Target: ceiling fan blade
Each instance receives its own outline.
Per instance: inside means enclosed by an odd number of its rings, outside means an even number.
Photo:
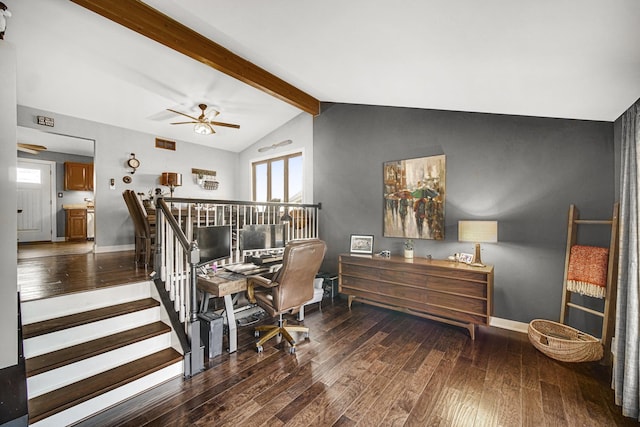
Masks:
[[[264,152],[270,150],[274,148],[273,146],[265,146],[260,148],[259,147],[258,152]]]
[[[40,145],[24,143],[17,143],[18,147],[26,148],[29,149],[37,151],[42,151],[47,150],[47,147]]]
[[[180,124],[196,124],[200,122],[196,121],[186,121],[184,122],[177,122],[169,123],[173,125]]]
[[[37,155],[41,152],[34,150],[33,150],[26,148],[22,147],[18,147],[17,151],[19,151],[30,154]]]
[[[214,134],[216,133],[214,129],[213,128],[210,123],[206,123],[209,128],[211,129],[213,135]]]
[[[194,117],[184,113],[171,109],[167,109],[167,110],[180,115],[190,118],[190,119],[198,121],[198,118]]]
[[[18,151],[24,152],[30,154],[37,155],[41,152],[39,151],[24,147],[22,147],[18,145],[17,150]]]
[[[20,151],[36,155],[43,151],[47,150],[47,147],[41,145],[22,143],[17,143],[17,151]]]
[[[207,122],[211,125],[221,126],[233,128],[238,129],[240,128],[240,126],[236,124],[231,124],[222,122],[212,121]]]

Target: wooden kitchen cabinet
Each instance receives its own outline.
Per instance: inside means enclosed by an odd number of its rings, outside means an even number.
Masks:
[[[64,188],[68,191],[93,191],[93,164],[91,163],[65,162],[65,169]]]
[[[385,258],[373,256],[344,254],[339,257],[339,292],[348,295],[349,307],[354,300],[466,328],[474,339],[476,325],[489,325],[492,312],[493,280],[493,266],[475,267],[460,263],[443,260],[431,260],[415,258],[410,260],[400,257]]]
[[[66,236],[68,240],[87,240],[87,209],[66,209]]]

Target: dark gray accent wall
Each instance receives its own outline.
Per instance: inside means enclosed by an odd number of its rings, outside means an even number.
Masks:
[[[401,255],[402,239],[382,237],[382,168],[385,161],[445,154],[446,160],[445,241],[422,240],[416,241],[416,255],[443,258],[456,252],[473,252],[473,244],[457,242],[457,224],[458,220],[479,219],[497,220],[499,225],[499,244],[483,244],[482,261],[495,265],[494,316],[525,323],[535,318],[559,319],[569,204],[577,205],[583,218],[605,218],[611,216],[614,200],[614,150],[613,123],[372,106],[328,104],[314,121],[314,199],[322,204],[320,222],[321,238],[327,241],[328,249],[323,270],[336,272],[338,254],[348,252],[350,234],[374,234],[374,251],[388,249],[397,255]],[[608,231],[601,228],[580,233],[580,243],[608,246]],[[571,319],[577,326],[592,332],[597,322],[580,313]]]

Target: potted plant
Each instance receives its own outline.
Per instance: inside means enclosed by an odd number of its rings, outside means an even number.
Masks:
[[[404,242],[404,257],[410,259],[414,258],[414,243],[412,239],[406,239]]]

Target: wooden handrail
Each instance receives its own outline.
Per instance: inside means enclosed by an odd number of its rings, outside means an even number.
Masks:
[[[176,235],[182,246],[185,251],[189,251],[191,243],[187,238],[174,216],[172,214],[171,209],[166,203],[163,198],[158,198],[156,201],[156,205],[157,209],[161,211]]]

